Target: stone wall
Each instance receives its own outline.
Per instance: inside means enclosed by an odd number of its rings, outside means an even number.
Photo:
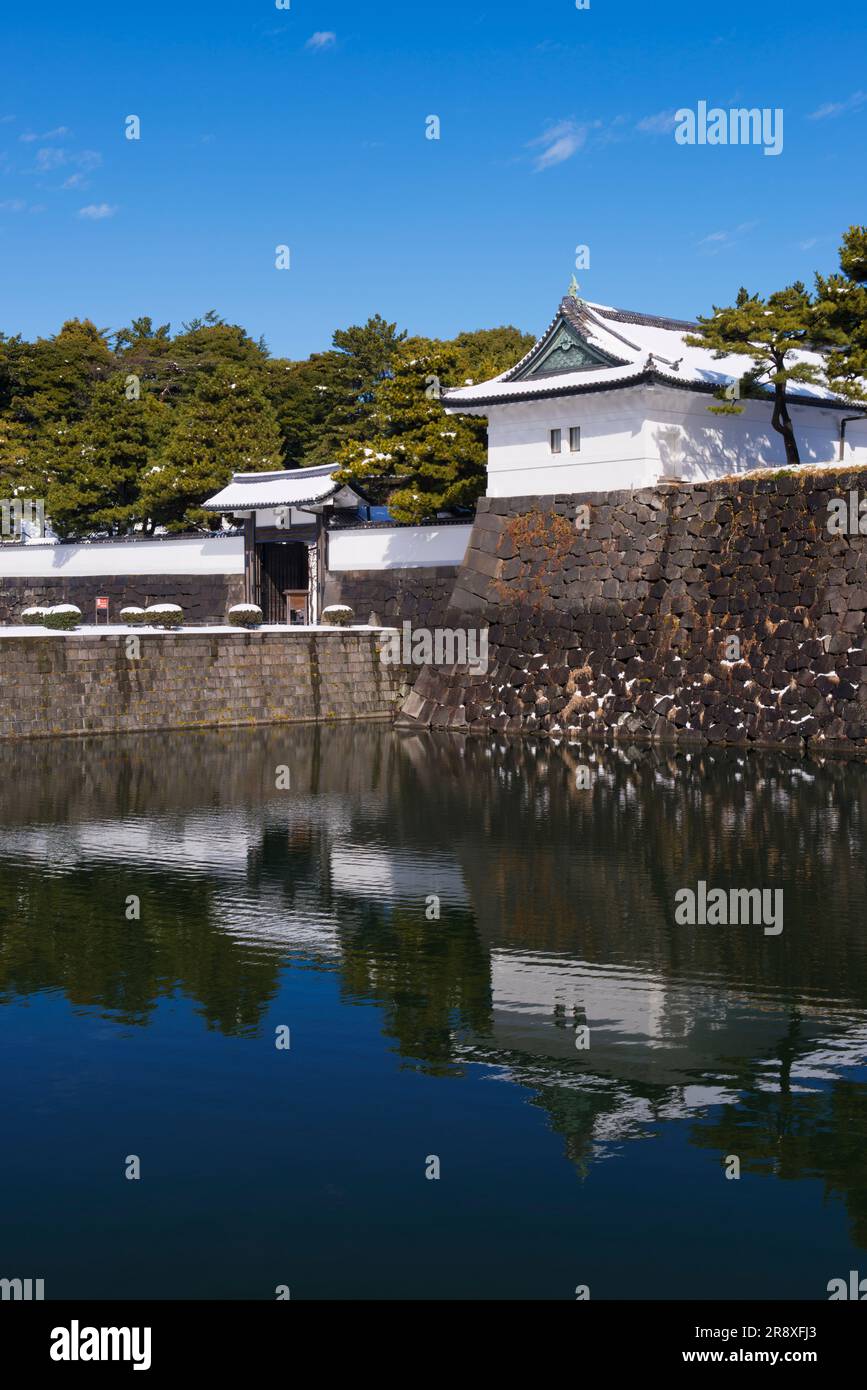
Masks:
[[[72,603],[80,608],[86,622],[93,622],[96,596],[108,596],[110,601],[109,618],[116,623],[122,606],[145,606],[149,603],[176,602],[184,609],[186,620],[195,625],[225,623],[227,607],[244,600],[244,581],[242,575],[225,574],[93,577],[74,576],[66,577],[61,574],[50,577],[0,577],[0,625],[18,624],[21,610],[27,606]]]
[[[146,634],[137,635],[139,657],[126,635],[58,634],[0,637],[0,739],[266,723],[391,717],[409,688],[404,668],[381,663],[379,634],[346,631],[294,633]]]
[[[543,498],[483,499],[446,620],[448,627],[489,628],[488,672],[474,675],[459,666],[422,670],[402,712],[406,722],[638,742],[645,740],[765,746],[867,753],[867,536],[829,532],[829,501],[867,487],[867,472],[842,470],[754,477],[703,485]],[[575,529],[581,505],[587,529]]]
[[[458,574],[458,566],[436,566],[381,570],[331,572],[326,578],[324,604],[347,603],[353,609],[357,623],[366,623],[372,611],[382,623],[399,625],[404,621],[410,621],[414,627],[432,628],[441,625],[448,607]]]

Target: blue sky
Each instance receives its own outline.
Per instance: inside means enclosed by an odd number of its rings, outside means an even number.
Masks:
[[[866,222],[864,156],[867,126],[867,33],[860,4],[790,0],[783,9],[735,0],[720,6],[681,0],[595,0],[579,11],[572,0],[440,0],[433,4],[296,0],[284,11],[271,0],[153,0],[146,6],[50,2],[3,16],[0,112],[0,331],[52,334],[68,316],[86,316],[111,329],[142,313],[176,325],[211,308],[263,335],[274,353],[297,357],[329,346],[332,331],[378,312],[412,331],[438,336],[505,323],[541,331],[568,285],[578,244],[590,247],[590,268],[577,273],[585,297],[686,318],[732,299],[740,283],[764,292],[835,265],[840,232],[851,222]],[[673,139],[672,112],[707,104],[784,109],[784,147],[777,158],[754,146],[681,146]],[[141,140],[126,140],[124,121],[132,113],[141,119]],[[291,270],[274,269],[276,245],[291,247]],[[430,114],[442,122],[439,141],[424,138]]]

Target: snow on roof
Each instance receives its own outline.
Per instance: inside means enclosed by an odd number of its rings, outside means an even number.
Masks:
[[[712,392],[741,379],[754,367],[751,358],[736,353],[717,359],[708,348],[687,346],[684,335],[697,330],[698,325],[686,321],[639,313],[565,297],[556,315],[529,353],[513,367],[490,380],[445,391],[441,400],[447,410],[458,412],[507,401],[617,389],[651,381],[675,388]],[[604,362],[561,372],[548,371],[527,375],[563,322],[591,349],[611,359],[610,366]],[[848,404],[823,385],[799,382],[788,393],[790,400],[835,407]],[[823,361],[817,353],[795,352],[789,360],[821,366]]]
[[[234,474],[231,483],[201,505],[204,509],[225,512],[293,506],[299,507],[320,504],[328,500],[341,488],[334,479],[335,465],[321,465],[314,467],[254,473]]]

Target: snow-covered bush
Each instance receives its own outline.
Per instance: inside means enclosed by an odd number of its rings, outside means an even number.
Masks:
[[[144,612],[144,623],[166,629],[177,629],[183,624],[183,610],[179,605],[167,603],[149,606]]]
[[[70,631],[75,629],[82,621],[82,612],[76,605],[68,604],[58,604],[45,609],[43,619],[44,627],[55,630]]]
[[[44,619],[45,609],[40,606],[31,606],[23,609],[20,616],[22,625],[33,626],[40,626],[44,625]]]
[[[340,626],[347,626],[352,623],[354,615],[352,608],[346,605],[331,605],[324,608],[322,612],[322,622],[327,625]]]
[[[119,615],[121,623],[128,625],[141,625],[145,620],[145,610],[138,606],[125,606],[120,611]]]
[[[257,627],[263,623],[263,612],[259,605],[244,603],[231,606],[228,610],[227,617],[229,625],[248,628]]]

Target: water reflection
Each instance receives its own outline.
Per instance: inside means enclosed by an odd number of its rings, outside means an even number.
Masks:
[[[867,1248],[865,1044],[867,1040],[864,853],[867,770],[857,765],[709,751],[685,754],[398,733],[378,726],[303,727],[0,746],[0,1003],[60,990],[75,1008],[127,1026],[148,1025],[160,1000],[180,993],[194,1000],[206,1026],[228,1037],[255,1038],[287,965],[336,971],[344,1004],[379,1008],[382,1034],[404,1067],[457,1081],[475,1067],[520,1088],[543,1110],[579,1174],[675,1121],[686,1121],[694,1149],[740,1156],[744,1171],[788,1179],[815,1178],[846,1204],[855,1243]],[[784,888],[785,930],[771,939],[757,927],[675,927],[674,892],[701,879],[718,886]],[[274,775],[281,764],[291,769],[291,790],[277,791]],[[124,918],[129,893],[141,900],[141,921]],[[576,1049],[576,1028],[590,1026],[590,1050]],[[439,922],[424,914],[431,894],[441,899]],[[589,790],[575,784],[579,764],[590,768]]]

